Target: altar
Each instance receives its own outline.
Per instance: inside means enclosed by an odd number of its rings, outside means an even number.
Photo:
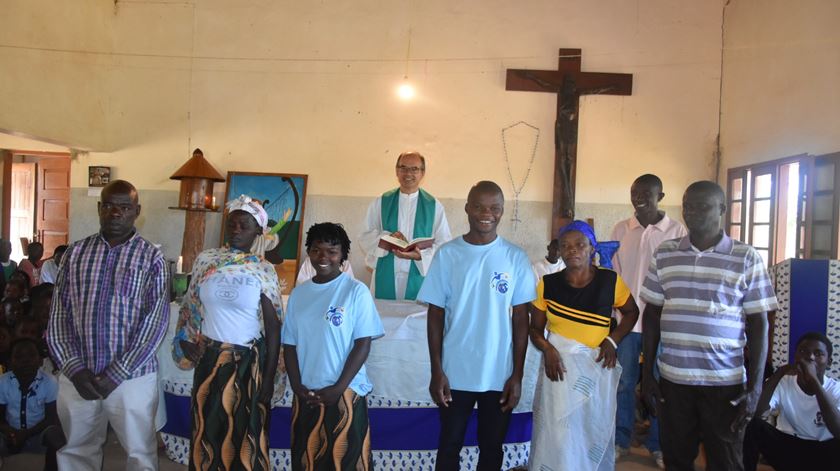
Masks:
[[[385,336],[373,342],[366,366],[374,388],[368,399],[374,469],[390,471],[433,470],[439,433],[438,407],[430,400],[428,389],[430,374],[426,330],[426,307],[420,303],[377,300],[376,304],[384,325]],[[177,317],[177,308],[174,304],[169,329],[158,354],[167,420],[161,432],[169,459],[182,464],[188,463],[190,425],[190,396],[193,372],[178,369],[169,354]],[[533,399],[541,355],[529,342],[520,403],[514,411],[505,441],[504,469],[527,465],[530,448]],[[270,457],[275,470],[290,470],[290,430],[292,391],[287,385],[283,396],[276,396],[272,404],[270,423]],[[470,422],[461,456],[461,469],[476,470],[478,456],[475,413]]]

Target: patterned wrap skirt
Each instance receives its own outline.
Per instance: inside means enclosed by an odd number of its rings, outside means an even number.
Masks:
[[[296,396],[293,401],[292,412],[291,457],[292,469],[296,471],[367,471],[371,469],[371,454],[367,399],[348,388],[343,393],[335,405],[329,406],[310,407]]]
[[[195,369],[191,403],[192,415],[192,435],[189,465],[189,470],[235,470],[264,471],[270,470],[268,430],[268,408],[258,400],[266,351],[265,342],[262,338],[249,347],[220,342],[204,338],[206,349]]]

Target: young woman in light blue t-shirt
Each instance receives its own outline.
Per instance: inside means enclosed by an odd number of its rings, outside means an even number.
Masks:
[[[314,224],[308,231],[305,245],[316,275],[293,290],[288,302],[286,321],[281,334],[287,371],[294,397],[292,411],[291,449],[293,470],[345,469],[368,470],[371,466],[370,437],[366,396],[373,388],[363,365],[369,354],[372,340],[383,335],[383,327],[369,290],[366,286],[341,271],[341,264],[348,258],[350,241],[341,225],[330,223]]]

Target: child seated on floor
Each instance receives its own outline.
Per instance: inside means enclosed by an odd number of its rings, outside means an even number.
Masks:
[[[22,316],[16,321],[14,329],[14,339],[23,338],[29,338],[38,342],[41,337],[41,331],[37,320],[28,316]],[[39,347],[39,353],[41,350],[40,345]]]
[[[0,304],[2,308],[2,323],[6,325],[9,329],[13,329],[17,323],[24,315],[24,307],[20,300],[16,299],[4,299]]]
[[[57,466],[55,452],[64,445],[64,436],[59,424],[56,405],[58,386],[55,379],[40,371],[41,359],[36,342],[29,338],[19,338],[12,342],[10,353],[10,371],[0,376],[0,446],[0,451],[5,456],[22,452],[45,453],[45,470],[56,470]]]
[[[3,293],[2,301],[9,300],[9,299],[22,300],[26,297],[28,291],[25,285],[25,282],[16,278],[14,278],[9,280],[6,284]]]
[[[743,452],[744,471],[755,471],[759,453],[777,470],[829,469],[840,462],[840,389],[840,382],[825,375],[826,368],[832,364],[833,345],[823,333],[810,332],[801,336],[795,347],[794,361],[780,368],[766,381],[753,418],[746,429]],[[778,416],[775,426],[763,420],[772,414]]]
[[[19,297],[23,302],[28,301],[30,291],[32,287],[32,283],[31,278],[27,273],[18,269],[14,272],[12,274],[9,281],[16,280],[21,283],[22,289],[22,293]],[[4,297],[5,295],[5,288],[4,290]]]
[[[54,287],[53,283],[43,283],[31,289],[29,305],[29,316],[38,321],[42,331],[45,331],[48,323]]]

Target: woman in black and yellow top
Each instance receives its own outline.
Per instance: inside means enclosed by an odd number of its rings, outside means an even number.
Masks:
[[[538,283],[538,299],[532,304],[530,335],[532,343],[543,352],[543,368],[546,375],[540,375],[534,404],[534,425],[530,468],[590,470],[610,469],[614,468],[614,437],[617,388],[621,369],[616,367],[616,348],[621,339],[631,330],[639,315],[638,307],[624,282],[616,272],[593,266],[592,261],[597,243],[592,228],[583,221],[574,221],[560,231],[561,256],[567,267],[561,272],[544,276]],[[610,334],[610,320],[613,309],[618,309],[623,315],[618,327]]]

